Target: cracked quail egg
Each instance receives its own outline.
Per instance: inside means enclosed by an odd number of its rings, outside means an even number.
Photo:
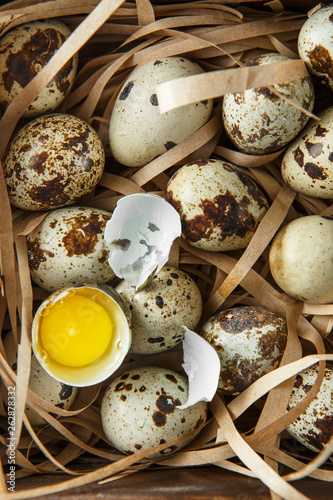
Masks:
[[[28,210],[47,210],[73,204],[93,190],[101,178],[104,169],[105,155],[103,145],[96,131],[85,121],[73,115],[59,113],[55,113],[36,118],[24,126],[11,141],[6,151],[3,161],[4,172],[10,203],[16,207]]]
[[[324,377],[319,391],[314,399],[305,410],[292,424],[287,427],[287,431],[299,442],[314,452],[319,452],[324,449],[329,440],[333,435],[333,406],[332,402],[333,394],[333,369],[332,365],[327,365],[325,369]],[[297,374],[294,386],[287,409],[289,410],[296,406],[307,394],[317,379],[318,371],[318,366],[313,366]]]
[[[206,123],[210,117],[213,103],[211,99],[180,107],[163,114],[160,113],[156,92],[156,86],[163,82],[182,77],[202,73],[203,69],[195,62],[176,55],[149,62],[134,70],[123,85],[115,102],[111,117],[109,131],[109,138],[111,150],[116,160],[125,165],[135,167],[143,166],[158,156],[175,146]]]
[[[231,395],[239,394],[260,377],[278,367],[284,351],[287,339],[287,325],[283,318],[261,306],[239,306],[221,312],[208,319],[201,328],[200,335],[212,345],[217,352],[221,363],[220,375],[218,387],[223,393]]]
[[[104,395],[101,407],[101,415],[102,425],[106,436],[112,445],[126,454],[132,454],[169,441],[190,431],[195,431],[192,435],[186,437],[178,443],[150,456],[156,459],[175,452],[190,442],[198,433],[202,425],[206,422],[208,411],[207,403],[201,401],[185,409],[176,408],[186,402],[188,394],[188,382],[184,376],[174,371],[154,366],[147,366],[126,371],[111,382]]]
[[[333,251],[333,218],[316,215],[308,215],[293,220],[280,229],[273,239],[269,253],[269,264],[272,275],[276,283],[284,292],[301,301],[323,304],[333,302],[333,263],[332,259]]]
[[[108,248],[103,236],[106,224],[111,217],[111,213],[100,209],[74,206],[51,211],[36,228],[27,235],[27,249],[31,276],[34,282],[46,290],[53,291],[72,285],[79,285],[85,283],[105,283],[112,279],[115,275],[108,262]]]
[[[57,19],[33,21],[17,26],[1,37],[0,44],[0,106],[5,110],[11,102],[21,91],[42,69],[70,35],[72,31],[63,23]],[[64,100],[73,86],[78,64],[78,57],[76,53],[61,69],[30,105],[23,116],[34,117],[55,110]]]
[[[49,375],[41,366],[34,355],[32,353],[29,383],[29,389],[31,390],[37,395],[47,402],[51,403],[57,407],[68,410],[74,401],[78,390],[77,388],[60,382]],[[17,354],[12,333],[13,332],[8,332],[4,338],[4,347],[9,364],[16,373],[17,368]],[[46,424],[46,421],[34,410],[33,410],[27,406],[26,411],[29,420],[32,425],[40,426]]]
[[[209,251],[224,251],[245,248],[252,238],[259,223],[264,216],[268,208],[268,202],[264,194],[256,183],[247,175],[228,162],[216,159],[194,161],[184,165],[173,174],[166,187],[165,198],[178,212],[181,218],[183,238],[195,247]]]
[[[261,87],[246,90],[242,92],[231,93],[224,96],[222,109],[224,128],[229,138],[241,152],[252,154],[267,154],[283,148],[303,129],[309,119],[308,115],[271,91],[268,87]],[[305,77],[282,84],[271,85],[278,92],[298,105],[311,112],[314,105],[314,88],[310,77]],[[244,62],[245,66],[261,65],[290,60],[289,58],[277,53],[270,53],[250,58]]]
[[[138,291],[128,285],[124,279],[115,289],[129,304],[132,315],[132,338],[131,351],[140,354],[149,354],[161,352],[174,346],[184,339],[184,325],[193,330],[197,325],[202,314],[202,297],[196,284],[190,276],[179,269],[168,266],[165,266],[154,276],[145,287]]]

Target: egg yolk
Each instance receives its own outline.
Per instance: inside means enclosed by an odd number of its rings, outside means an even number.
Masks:
[[[112,323],[110,318],[104,308],[92,299],[79,295],[72,295],[74,296],[65,297],[60,301],[55,303],[41,319],[40,332],[40,340],[48,356],[58,363],[70,367],[80,367],[93,362],[101,356],[107,348],[112,336]]]

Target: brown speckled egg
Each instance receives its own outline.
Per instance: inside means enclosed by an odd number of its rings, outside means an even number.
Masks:
[[[100,180],[104,169],[105,155],[102,143],[97,133],[90,125],[81,119],[72,115],[56,113],[36,118],[22,128],[9,144],[3,160],[4,173],[11,204],[19,208],[30,210],[47,210],[73,204],[82,197],[92,191]]]
[[[246,247],[250,241],[260,221],[268,210],[268,203],[266,197],[256,183],[246,174],[230,163],[215,159],[197,161],[185,165],[173,174],[166,188],[165,198],[178,212],[181,218],[182,228],[182,237],[192,245],[203,250],[212,251],[221,251],[232,250]]]
[[[130,287],[123,281],[116,287],[116,291],[129,303],[132,314],[132,338],[131,351],[140,354],[149,354],[161,352],[174,346],[184,339],[184,325],[193,330],[197,325],[202,313],[202,299],[199,289],[191,277],[179,269],[165,266],[155,275],[144,288],[138,291]]]
[[[319,391],[314,399],[305,410],[291,425],[287,427],[287,431],[299,442],[314,452],[319,452],[324,449],[333,434],[333,369],[332,365],[327,365],[325,371],[324,377]],[[314,384],[317,378],[318,370],[318,366],[312,366],[298,374],[291,395],[287,410],[290,410],[302,401]]]
[[[64,23],[57,20],[45,20],[26,23],[16,27],[4,35],[0,41],[0,106],[5,109],[20,92],[42,69],[70,35],[71,31]],[[73,86],[78,64],[78,54],[69,60],[25,111],[24,116],[31,117],[40,115],[55,110],[64,100]]]
[[[198,428],[207,420],[207,403],[202,401],[185,409],[178,409],[177,406],[185,403],[188,396],[188,383],[185,377],[175,372],[161,367],[149,366],[135,369],[124,373],[111,382],[103,398],[101,408],[101,418],[104,431],[111,444],[119,450],[127,454],[132,454],[166,442],[190,431],[196,431],[192,436],[184,438],[179,443],[149,456],[153,458],[160,458],[168,454],[175,452],[190,442],[198,433]]]
[[[78,390],[78,388],[64,384],[51,377],[41,366],[34,354],[32,354],[29,384],[29,389],[44,400],[60,408],[69,410],[74,401]],[[17,353],[13,339],[12,332],[8,332],[4,338],[4,347],[9,365],[16,373],[17,369]],[[32,425],[38,426],[45,425],[46,421],[35,411],[28,407],[27,406],[26,411],[29,420]]]
[[[285,320],[281,317],[261,306],[239,306],[219,313],[208,319],[202,327],[200,333],[215,349],[220,359],[221,369],[218,387],[224,394],[235,395],[240,393],[263,375],[278,367],[284,351],[287,339],[287,328]]]
[[[225,129],[230,139],[240,151],[251,154],[267,154],[283,148],[303,129],[310,117],[285,100],[275,94],[267,87],[261,87],[246,90],[241,92],[226,94],[223,99],[223,121]],[[314,91],[312,82],[310,77],[305,77],[287,83],[272,85],[278,92],[293,102],[311,112],[314,104]],[[254,57],[244,62],[245,66],[250,66],[267,64],[290,60],[289,58],[277,53],[270,53]]]
[[[179,107],[168,112],[161,114],[156,93],[156,86],[161,83],[182,77],[203,73],[203,69],[195,62],[180,56],[162,58],[148,62],[135,70],[124,83],[118,95],[113,108],[110,122],[109,137],[111,150],[115,159],[126,166],[139,167],[145,165],[156,157],[169,150],[198,129],[207,122],[210,117],[213,104],[213,100],[207,100]]]
[[[99,209],[84,207],[67,207],[52,211],[42,221],[27,237],[27,244],[29,263],[31,276],[34,282],[46,290],[53,291],[70,286],[75,286],[85,283],[106,283],[115,276],[108,262],[108,248],[104,239],[104,232],[107,221],[111,218],[111,213]]]
[[[300,301],[323,304],[333,302],[333,262],[332,258],[333,252],[333,218],[317,215],[308,215],[293,220],[281,228],[273,239],[269,253],[269,264],[272,275],[278,286],[286,293]]]
[[[333,25],[332,21],[333,17],[333,6],[330,4],[321,8],[312,14],[305,22],[299,32],[298,39],[298,50],[300,58],[304,61],[310,73],[314,75],[323,83],[333,89]]]
[[[333,106],[317,114],[320,120],[312,120],[298,137],[290,144],[283,157],[281,167],[281,171],[284,181],[296,191],[314,198],[333,199]]]

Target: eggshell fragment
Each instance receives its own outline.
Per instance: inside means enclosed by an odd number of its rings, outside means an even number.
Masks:
[[[29,389],[44,400],[60,408],[69,410],[74,401],[78,390],[77,388],[60,382],[49,375],[41,366],[34,355],[32,353],[29,383]],[[16,372],[17,368],[17,354],[12,334],[13,333],[9,332],[4,336],[4,346],[8,362],[12,369]],[[26,409],[26,413],[31,424],[35,426],[41,426],[47,424],[40,414],[28,407]]]
[[[259,223],[268,209],[268,201],[259,187],[248,175],[243,173],[235,166],[225,161],[214,159],[201,160],[186,164],[174,173],[168,182],[165,193],[165,198],[178,212],[181,218],[183,238],[195,247],[209,251],[221,251],[232,250],[246,247],[252,238]]]
[[[184,336],[183,324],[192,330],[198,325],[202,312],[202,299],[199,289],[191,277],[181,270],[166,265],[157,273],[143,289],[136,291],[123,281],[116,287],[116,291],[129,303],[132,315],[132,338],[131,351],[140,354],[149,354],[161,352],[174,346],[183,340]]]
[[[16,207],[28,210],[47,210],[73,204],[93,190],[101,178],[104,169],[105,155],[103,145],[96,131],[85,121],[72,115],[57,113],[36,118],[24,126],[11,141],[3,159],[4,172],[10,203]]]
[[[299,32],[298,39],[298,50],[300,58],[304,61],[310,73],[318,77],[321,82],[326,84],[333,90],[333,26],[332,22],[333,6],[327,5],[313,13],[304,23]]]
[[[318,114],[319,120],[312,120],[298,137],[290,144],[283,157],[281,167],[281,171],[284,181],[296,191],[309,196],[326,199],[333,199],[333,107],[330,107]]]
[[[224,95],[222,110],[224,127],[230,139],[240,151],[251,154],[267,154],[281,149],[294,139],[307,123],[309,116],[286,100],[278,96],[267,87],[261,87]],[[314,105],[314,90],[310,76],[281,84],[272,85],[280,94],[304,109],[311,112]],[[290,60],[289,58],[278,53],[269,53],[253,57],[244,62],[244,66],[262,65]]]
[[[272,275],[276,283],[284,292],[301,301],[323,304],[333,302],[333,263],[332,259],[333,251],[333,219],[316,215],[309,215],[295,219],[283,227],[276,235],[272,242],[269,254],[269,264]]]
[[[85,283],[105,283],[112,279],[115,275],[108,262],[108,248],[104,239],[104,232],[107,221],[110,220],[112,214],[103,210],[92,208],[75,206],[51,211],[35,229],[27,235],[27,244],[29,263],[31,276],[34,282],[46,290],[53,291],[72,285],[79,285]]]
[[[101,418],[104,431],[106,436],[114,447],[128,455],[167,442],[190,431],[195,431],[192,435],[185,438],[178,443],[157,453],[150,455],[150,458],[160,458],[168,454],[173,453],[186,445],[198,434],[200,426],[205,423],[207,416],[207,403],[200,402],[182,411],[176,407],[187,400],[188,386],[186,378],[176,372],[159,367],[147,366],[125,372],[111,382],[104,395],[101,407]]]
[[[333,387],[333,369],[331,365],[327,365],[325,371],[324,378],[319,391],[314,399],[305,410],[291,425],[287,427],[287,431],[299,442],[314,452],[319,452],[324,449],[330,439],[333,435],[333,407],[332,403]],[[318,366],[313,366],[301,372],[297,375],[288,406],[288,410],[293,408],[302,401],[314,384],[317,378],[318,372]]]
[[[109,248],[109,264],[119,278],[125,279],[129,286],[134,287],[138,290],[146,284],[154,273],[158,272],[167,261],[171,246],[175,238],[181,234],[181,225],[178,213],[161,197],[154,195],[140,193],[127,196],[119,200],[111,218],[107,223],[105,230],[105,239]]]
[[[278,367],[285,348],[287,337],[287,329],[285,320],[281,317],[261,306],[239,306],[218,313],[207,320],[200,331],[200,335],[215,348],[219,356],[221,364],[219,383],[218,387],[224,394],[235,395],[240,393],[263,375]]]
[[[184,327],[185,333],[183,343],[183,356],[184,360],[183,367],[188,377],[189,387],[189,391],[188,400],[182,405],[177,408],[184,409],[195,404],[200,401],[206,401],[208,402],[212,400],[217,390],[220,372],[220,362],[218,354],[213,347],[198,334]]]
[[[166,81],[203,72],[202,68],[196,63],[183,57],[175,56],[149,62],[136,69],[128,78],[123,85],[116,99],[111,116],[109,132],[109,138],[111,150],[116,160],[125,165],[135,167],[143,166],[159,155],[169,150],[198,129],[207,122],[211,114],[213,102],[209,100],[180,107],[164,114],[160,113],[156,92],[157,85]]]
[[[0,44],[0,106],[4,111],[22,89],[42,70],[72,32],[63,22],[53,19],[25,23],[14,28],[1,37]],[[64,100],[73,86],[78,64],[78,56],[76,53],[63,67],[30,105],[23,116],[28,117],[34,117],[55,110]]]

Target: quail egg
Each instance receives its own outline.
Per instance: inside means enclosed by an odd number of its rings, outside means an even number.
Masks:
[[[323,304],[333,302],[333,263],[332,259],[333,251],[333,218],[316,215],[308,215],[293,220],[279,230],[272,242],[269,254],[269,264],[272,275],[276,283],[284,292],[301,301]]]
[[[333,393],[333,369],[332,365],[327,365],[324,374],[324,378],[319,391],[314,399],[305,410],[292,424],[287,427],[287,431],[299,442],[314,452],[319,452],[324,449],[329,440],[333,435],[333,407],[332,403]],[[289,410],[296,406],[307,394],[317,379],[318,371],[318,366],[312,366],[298,374],[291,395],[287,409]]]
[[[184,336],[183,326],[193,329],[198,325],[202,311],[202,299],[199,289],[191,277],[179,269],[165,266],[154,276],[145,287],[138,291],[128,285],[124,279],[116,288],[116,291],[129,303],[132,315],[132,338],[131,351],[140,354],[150,354],[160,352],[170,348],[183,340]]]
[[[231,93],[224,96],[222,110],[224,127],[227,134],[230,139],[241,152],[252,154],[267,154],[281,149],[289,143],[304,127],[309,119],[308,115],[271,91],[267,86],[258,88],[248,89],[242,92]],[[305,77],[282,84],[271,85],[278,92],[296,104],[311,112],[314,105],[314,88],[310,77]],[[245,66],[261,65],[290,60],[289,58],[277,53],[269,53],[251,58],[244,62]]]
[[[53,19],[29,22],[18,26],[6,33],[0,40],[0,107],[5,110],[11,102],[21,91],[42,69],[70,35],[71,31],[64,23],[58,20]],[[25,117],[34,117],[55,110],[64,100],[73,86],[78,64],[78,55],[76,54],[69,60],[41,92],[24,113]]]
[[[300,58],[304,61],[310,73],[316,76],[321,82],[326,84],[333,90],[333,27],[332,22],[333,6],[330,4],[323,7],[312,14],[304,23],[299,32],[298,39],[298,50]]]
[[[218,313],[207,320],[200,331],[200,335],[212,345],[217,352],[221,363],[220,375],[218,387],[223,393],[231,395],[239,394],[260,377],[278,367],[284,351],[287,339],[287,328],[285,320],[281,317],[261,306],[239,306]]]
[[[109,131],[109,140],[112,153],[116,160],[125,165],[133,167],[143,166],[158,156],[172,148],[207,122],[210,117],[213,103],[211,99],[181,107],[163,114],[160,113],[156,90],[156,86],[163,82],[204,72],[197,63],[180,56],[175,56],[149,62],[136,69],[128,78],[123,85],[115,102],[111,117]]]
[[[174,173],[168,182],[165,193],[165,198],[178,212],[181,218],[182,228],[182,235],[192,246],[209,251],[224,251],[245,248],[252,238],[259,223],[264,216],[268,208],[268,202],[264,194],[256,183],[246,174],[230,163],[216,159],[194,161],[183,166]]]
[[[72,115],[57,113],[36,118],[24,126],[11,141],[3,159],[4,174],[10,202],[15,207],[28,210],[48,210],[72,204],[92,191],[100,180],[104,169],[105,155],[103,145],[96,131],[85,121]]]
[[[186,378],[178,373],[164,368],[153,366],[146,366],[125,372],[111,382],[104,395],[101,407],[101,415],[102,425],[106,436],[112,445],[124,453],[131,454],[165,443],[172,439],[192,431],[195,433],[167,448],[149,456],[153,458],[160,458],[168,454],[175,452],[190,442],[200,430],[201,425],[205,423],[208,414],[207,403],[202,401],[182,410],[177,408],[187,400],[188,388],[188,383]]]
[[[53,291],[72,285],[79,285],[85,283],[105,283],[112,279],[115,275],[108,262],[108,248],[103,236],[106,224],[111,217],[111,213],[98,209],[93,208],[72,206],[51,211],[35,229],[28,234],[27,239],[28,256],[31,276],[34,282],[46,290]]]
[[[333,107],[330,107],[318,114],[319,120],[312,120],[303,131],[288,147],[283,157],[281,167],[281,171],[284,181],[296,191],[312,197],[326,199],[333,199],[333,149],[332,145],[333,137]]]

